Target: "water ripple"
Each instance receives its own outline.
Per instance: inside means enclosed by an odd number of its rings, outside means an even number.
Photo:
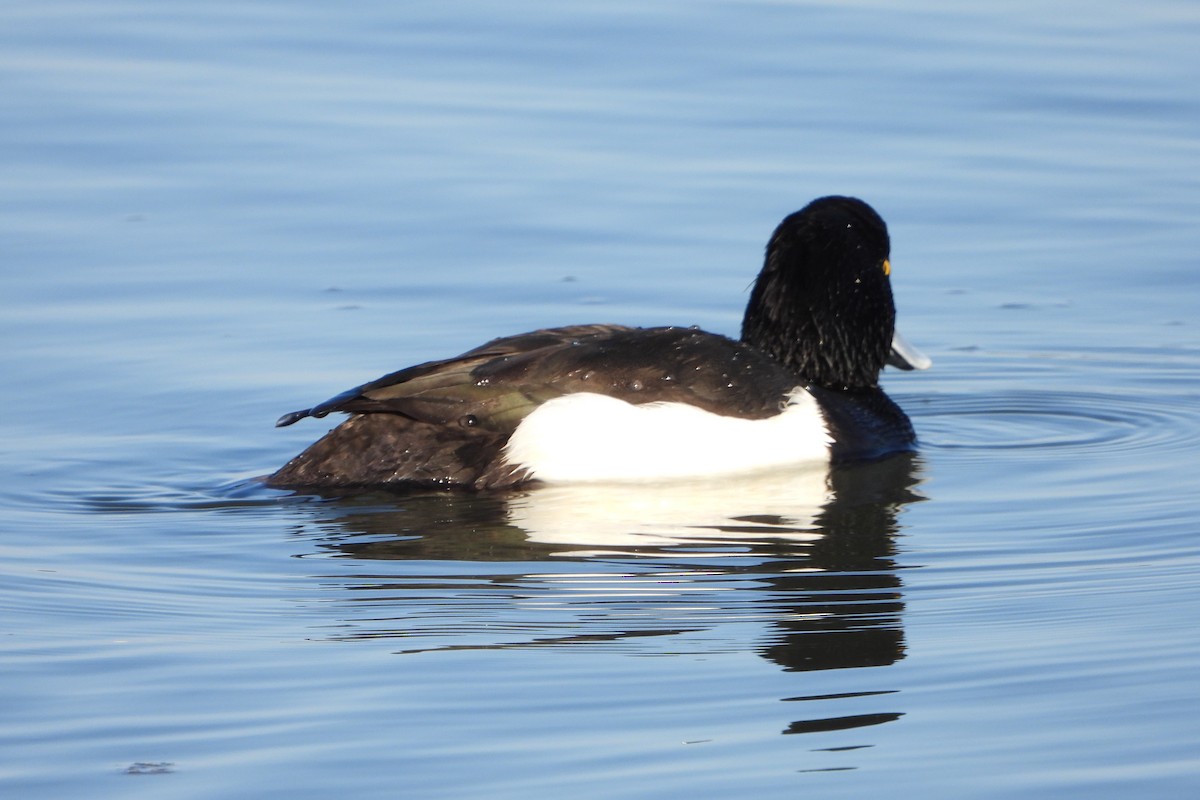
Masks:
[[[1110,393],[1024,390],[966,394],[933,395],[911,410],[921,436],[922,448],[931,451],[965,451],[981,459],[994,458],[1000,450],[1021,454],[1030,459],[1041,458],[1047,449],[1082,455],[1122,454],[1152,450],[1168,453],[1191,452],[1200,441],[1200,411],[1193,399],[1174,397],[1142,397]]]

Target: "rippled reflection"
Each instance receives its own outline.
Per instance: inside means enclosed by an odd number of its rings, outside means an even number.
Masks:
[[[649,655],[753,651],[788,672],[882,666],[904,658],[902,581],[893,555],[901,508],[918,499],[919,460],[904,456],[845,468],[704,483],[644,486],[543,487],[502,496],[456,494],[379,495],[337,498],[309,504],[321,547],[334,557],[355,560],[351,575],[333,569],[319,579],[334,592],[338,619],[329,638],[342,641],[395,640],[400,654],[445,650],[600,646]],[[797,720],[785,733],[811,732],[877,724],[901,715],[890,710],[862,715]]]

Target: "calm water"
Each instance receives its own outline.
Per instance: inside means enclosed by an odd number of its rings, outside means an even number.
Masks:
[[[865,797],[1182,798],[1200,791],[1200,508],[1195,462],[1200,446],[1200,94],[1200,10],[1191,2],[685,3],[630,4],[10,3],[0,10],[0,398],[0,675],[0,794],[6,797]],[[278,415],[414,361],[456,353],[495,335],[568,322],[682,323],[734,333],[768,233],[785,213],[832,191],[864,196],[890,221],[901,328],[936,359],[933,372],[886,377],[924,440],[920,456],[860,468],[671,487],[544,489],[506,497],[428,494],[320,499],[264,490],[254,483],[322,432],[321,422],[273,430]]]

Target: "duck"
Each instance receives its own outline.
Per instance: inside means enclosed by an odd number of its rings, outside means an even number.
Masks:
[[[503,490],[530,484],[683,480],[878,459],[916,449],[917,439],[908,416],[879,386],[880,372],[888,365],[905,370],[928,368],[931,361],[896,332],[888,229],[880,215],[862,199],[827,195],[784,218],[769,239],[762,268],[753,284],[738,339],[686,326],[640,327],[612,324],[585,324],[543,329],[495,339],[460,355],[407,367],[346,391],[314,406],[281,416],[277,428],[339,412],[350,416],[266,479],[270,487],[293,490],[424,487]]]

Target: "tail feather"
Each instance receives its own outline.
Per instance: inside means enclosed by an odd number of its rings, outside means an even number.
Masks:
[[[312,415],[312,409],[306,409],[287,413],[280,417],[275,423],[275,427],[286,427]]]

